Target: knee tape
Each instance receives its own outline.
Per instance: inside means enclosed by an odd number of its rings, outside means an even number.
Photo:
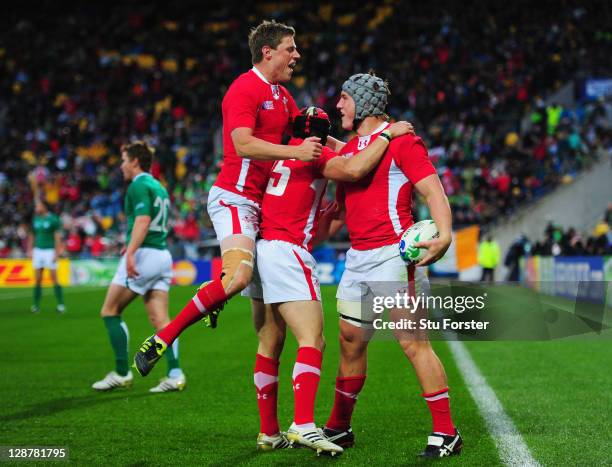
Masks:
[[[254,256],[251,250],[240,248],[231,248],[222,252],[222,274],[221,279],[223,286],[226,291],[228,290],[237,274],[241,269],[245,269],[249,283],[252,275],[254,264]]]
[[[341,299],[337,299],[337,309],[341,319],[348,323],[361,328],[372,329],[373,327],[372,323],[375,318],[373,312],[362,311],[361,302],[351,301]]]

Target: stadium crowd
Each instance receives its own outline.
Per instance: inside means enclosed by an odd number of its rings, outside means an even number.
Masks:
[[[564,230],[560,227],[553,224],[549,223],[544,233],[544,238],[534,241],[530,241],[530,254],[544,256],[576,256],[599,255],[612,255],[612,249],[612,203],[603,217],[598,223],[593,231],[590,235],[584,235],[573,227]]]
[[[189,2],[167,9],[141,5],[64,7],[50,12],[50,3],[34,12],[10,12],[0,20],[0,201],[3,205],[0,228],[0,256],[23,256],[32,210],[33,188],[41,191],[48,205],[62,217],[68,255],[87,256],[117,255],[124,239],[123,182],[118,166],[120,145],[130,140],[145,139],[158,149],[152,172],[167,185],[173,200],[174,224],[170,247],[175,255],[197,256],[199,242],[215,237],[206,213],[206,198],[222,158],[220,100],[230,81],[250,66],[245,39],[249,29],[263,18],[275,18],[295,26],[302,59],[289,87],[299,105],[317,105],[333,113],[341,82],[352,73],[373,69],[389,81],[392,93],[390,116],[411,121],[426,141],[452,205],[455,225],[490,223],[573,176],[593,161],[611,154],[610,126],[605,102],[583,102],[573,110],[546,102],[545,98],[571,79],[610,74],[609,41],[610,8],[604,2],[515,2],[455,5],[445,0],[416,4],[388,0],[382,4],[345,2],[330,4],[225,2],[204,10]]]

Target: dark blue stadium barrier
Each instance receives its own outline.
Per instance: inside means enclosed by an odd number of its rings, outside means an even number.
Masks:
[[[602,303],[606,301],[606,291],[612,278],[612,257],[594,256],[570,256],[544,257],[535,256],[521,259],[521,282],[529,287],[536,289],[543,293],[567,298]],[[612,291],[608,290],[608,302],[609,304]]]

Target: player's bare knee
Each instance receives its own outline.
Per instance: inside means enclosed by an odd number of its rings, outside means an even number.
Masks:
[[[282,352],[284,346],[285,338],[285,333],[281,332],[276,332],[274,333],[266,333],[259,336],[258,353],[269,358],[278,359]]]
[[[412,361],[419,356],[431,349],[431,347],[428,341],[416,340],[412,339],[400,338],[399,343],[405,355]]]
[[[367,348],[367,342],[363,341],[358,333],[352,332],[340,332],[340,345],[342,358],[349,361],[358,360],[362,358]]]

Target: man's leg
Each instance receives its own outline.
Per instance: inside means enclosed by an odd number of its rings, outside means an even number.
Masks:
[[[334,405],[330,417],[325,425],[326,433],[331,440],[335,431],[339,435],[346,434],[337,439],[340,445],[347,446],[353,445],[353,436],[350,430],[352,414],[359,394],[365,383],[367,368],[367,345],[373,333],[372,330],[356,326],[341,318],[339,324],[340,331],[339,336],[341,355],[336,385]]]
[[[157,335],[166,345],[170,345],[183,330],[200,320],[206,315],[218,309],[226,301],[244,289],[251,280],[253,272],[253,265],[255,242],[250,238],[244,235],[233,235],[221,241],[222,261],[222,273],[221,278],[216,278],[203,286],[177,316],[161,331]]]
[[[320,301],[295,301],[272,305],[283,318],[296,338],[298,345],[297,357],[293,372],[293,382],[295,403],[294,408],[294,423],[299,428],[304,428],[314,429],[314,406],[320,378],[322,359],[322,352],[324,347],[323,330],[323,316]]]
[[[273,309],[278,310],[296,338],[298,345],[297,356],[293,371],[294,405],[294,421],[287,433],[287,438],[293,443],[297,443],[311,448],[319,452],[324,452],[333,456],[343,453],[342,447],[325,438],[317,428],[314,422],[314,409],[317,390],[319,385],[322,361],[322,352],[324,348],[323,329],[323,314],[320,301],[314,300],[301,300],[277,304],[273,304]]]
[[[254,253],[255,243],[251,238],[244,235],[232,235],[221,241],[222,261],[222,272],[221,277],[208,282],[199,288],[195,295],[174,319],[160,331],[145,340],[136,354],[134,360],[134,365],[141,376],[147,376],[166,350],[185,329],[199,321],[204,317],[216,312],[227,300],[243,290],[252,279],[254,263]]]
[[[42,287],[41,287],[43,272],[43,268],[36,268],[35,271],[35,285],[33,291],[33,301],[32,312],[37,314],[40,310],[40,304],[42,293]]]
[[[167,378],[162,379],[161,383],[150,390],[152,392],[165,392],[179,390],[183,390],[186,385],[186,379],[180,367],[178,354],[179,340],[177,337],[165,353],[168,366]],[[163,329],[170,321],[168,314],[168,291],[154,289],[148,291],[143,297],[149,320],[156,331]]]
[[[286,326],[281,316],[273,310],[271,305],[265,305],[261,299],[251,299],[254,325],[258,339],[258,347],[254,371],[254,382],[256,390],[258,407],[260,419],[260,434],[258,438],[258,449],[269,450],[286,447],[279,435],[280,430],[277,415],[278,378],[279,358],[284,345]]]
[[[433,425],[433,432],[455,436],[456,430],[451,418],[447,380],[443,365],[435,353],[427,337],[426,333],[417,331],[401,330],[395,330],[395,334],[405,354],[411,362],[423,391],[423,396],[431,412]],[[410,316],[406,310],[395,310],[391,312],[391,320],[409,319],[418,320],[425,312]]]
[[[56,307],[57,311],[61,313],[65,311],[65,308],[63,294],[63,290],[61,286],[58,281],[56,269],[50,269],[50,273],[51,279],[54,285],[54,289],[57,305]]]
[[[124,287],[114,284],[110,284],[106,297],[100,313],[106,327],[115,356],[116,367],[114,372],[109,373],[104,379],[94,383],[93,388],[99,390],[110,390],[116,387],[126,386],[130,385],[132,380],[128,365],[128,349],[129,335],[127,326],[120,316],[123,310],[138,294]]]

